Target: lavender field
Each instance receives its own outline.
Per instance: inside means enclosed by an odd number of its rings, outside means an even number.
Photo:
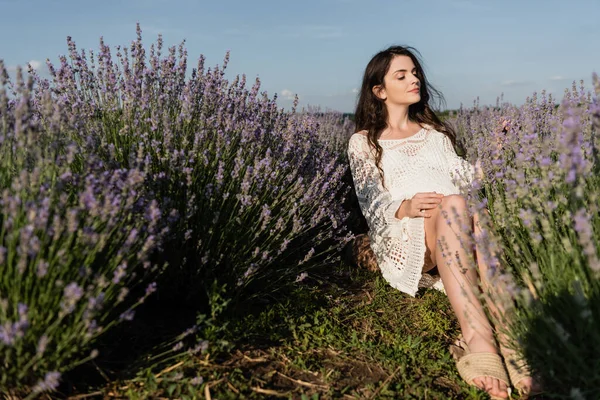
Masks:
[[[483,394],[461,383],[446,347],[459,331],[444,295],[425,289],[414,300],[390,289],[377,274],[362,270],[344,256],[355,235],[365,233],[346,158],[346,142],[355,129],[351,119],[333,111],[277,108],[277,102],[244,76],[226,80],[227,53],[222,66],[206,67],[202,56],[190,67],[184,45],[165,48],[161,39],[145,47],[138,25],[138,38],[128,46],[109,48],[101,40],[98,52],[79,51],[71,37],[59,65],[47,64],[51,79],[44,79],[32,67],[11,79],[0,60],[0,392],[15,398],[314,398],[483,398]],[[457,128],[459,144],[468,161],[481,160],[482,173],[467,196],[473,210],[485,211],[483,235],[471,239],[482,244],[492,270],[493,292],[485,294],[510,310],[509,315],[493,315],[499,329],[505,329],[554,398],[591,399],[600,398],[600,254],[599,179],[600,80],[590,72],[593,88],[574,85],[559,99],[536,92],[521,107],[499,102],[494,108],[476,105],[451,113],[448,120]]]

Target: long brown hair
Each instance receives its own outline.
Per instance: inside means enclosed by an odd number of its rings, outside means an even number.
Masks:
[[[382,149],[377,140],[388,124],[388,113],[384,101],[377,97],[372,91],[373,87],[379,85],[385,88],[384,77],[388,71],[393,58],[402,55],[410,57],[414,63],[420,83],[420,101],[409,106],[409,120],[422,124],[428,124],[438,131],[446,135],[451,141],[454,147],[456,143],[456,135],[452,127],[438,118],[432,109],[429,103],[432,94],[440,106],[445,103],[442,93],[432,87],[426,78],[420,60],[414,53],[420,54],[417,50],[409,46],[392,46],[376,54],[367,65],[364,74],[360,91],[358,95],[358,101],[355,114],[356,131],[368,130],[368,143],[376,151],[376,164],[383,183],[383,171],[380,165],[382,154]]]

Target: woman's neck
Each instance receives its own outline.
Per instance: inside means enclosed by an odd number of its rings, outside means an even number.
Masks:
[[[422,128],[419,124],[409,119],[408,112],[408,107],[399,107],[388,111],[388,118],[387,127],[382,132],[381,137],[396,137],[400,138],[412,135]]]

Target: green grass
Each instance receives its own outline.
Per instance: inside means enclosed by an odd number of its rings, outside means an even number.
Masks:
[[[390,287],[379,274],[365,271],[351,271],[342,265],[339,270],[327,277],[313,274],[288,296],[277,301],[240,308],[219,322],[220,327],[203,331],[212,344],[208,352],[198,356],[189,356],[157,373],[147,372],[130,381],[112,383],[106,394],[136,398],[166,398],[261,399],[267,398],[322,399],[340,398],[353,399],[486,399],[487,395],[466,385],[459,377],[448,348],[459,332],[458,325],[445,295],[435,290],[421,290],[414,299]],[[190,385],[190,378],[201,375],[204,382],[196,386]]]

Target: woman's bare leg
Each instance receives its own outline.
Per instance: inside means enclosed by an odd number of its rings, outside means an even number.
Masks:
[[[476,257],[478,268],[480,273],[482,290],[486,293],[491,292],[494,290],[490,281],[489,280],[490,275],[489,272],[490,269],[485,261],[486,257],[483,252],[478,243],[476,241]],[[509,347],[509,340],[505,333],[498,331],[497,334],[498,343],[503,347],[502,351],[505,356],[516,353],[515,351]],[[490,309],[491,313],[497,316],[506,316],[506,311],[500,302],[493,302],[491,298],[487,298],[487,307]],[[473,227],[475,237],[481,237],[482,233],[480,217],[476,212],[473,216]],[[534,386],[538,389],[537,385],[533,385],[533,381],[531,377],[520,380],[519,384],[523,390],[527,392]]]
[[[483,293],[492,293],[496,290],[490,281],[490,268],[486,261],[490,255],[486,255],[481,247],[481,239],[475,241],[475,255],[480,277],[480,282]],[[502,304],[498,301],[494,302],[492,298],[485,296],[487,306],[492,314],[498,317],[506,316],[506,311]],[[476,213],[473,216],[473,230],[475,238],[482,238],[483,234],[481,227],[480,215]]]
[[[469,244],[469,233],[464,231],[464,226],[471,227],[473,223],[467,213],[467,206],[463,197],[458,195],[450,195],[443,198],[440,207],[435,210],[430,210],[432,217],[425,219],[426,244],[437,265],[444,287],[454,311],[458,319],[462,334],[471,352],[483,352],[498,353],[495,342],[492,328],[479,299],[473,291],[473,286],[477,284],[477,271],[468,267],[469,261],[468,249],[463,249],[461,242]],[[492,395],[508,397],[507,387],[502,381],[489,377],[475,378],[474,383]]]

